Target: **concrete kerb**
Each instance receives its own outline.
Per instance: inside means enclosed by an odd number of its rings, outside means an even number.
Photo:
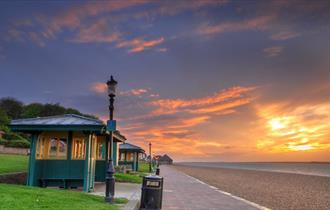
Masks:
[[[123,210],[138,210],[140,207],[140,194],[139,192],[135,192],[129,200],[129,201],[123,208]]]

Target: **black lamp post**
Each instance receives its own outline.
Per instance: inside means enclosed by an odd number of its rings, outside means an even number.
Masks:
[[[150,158],[149,165],[149,171],[151,174],[152,170],[152,165],[151,167],[152,160],[151,151],[151,147],[152,145],[150,141],[149,143],[149,154]]]
[[[114,129],[109,129],[109,124],[110,122],[110,125],[113,120],[114,102],[114,97],[115,99],[117,81],[114,80],[112,75],[111,74],[110,80],[107,81],[108,90],[109,102],[110,102],[109,109],[109,120],[108,124],[107,129],[109,133],[110,143],[110,152],[108,165],[106,173],[106,184],[105,201],[111,203],[113,202],[114,195],[115,189],[115,180],[114,176],[113,176],[115,172],[113,162],[113,156],[112,158],[113,152],[113,133]]]

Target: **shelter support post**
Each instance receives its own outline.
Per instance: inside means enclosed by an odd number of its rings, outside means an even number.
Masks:
[[[84,172],[84,176],[83,191],[85,192],[89,192],[90,186],[90,160],[89,162],[90,156],[91,138],[92,137],[90,133],[88,136],[88,138],[86,138],[86,142],[85,159]]]
[[[36,172],[36,150],[38,135],[37,133],[33,133],[32,135],[30,147],[29,165],[28,176],[27,181],[27,185],[30,186],[36,186],[37,184],[37,180],[35,172]]]

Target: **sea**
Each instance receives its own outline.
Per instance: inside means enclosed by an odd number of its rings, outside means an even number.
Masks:
[[[303,162],[180,162],[179,165],[194,166],[212,168],[220,168],[237,169],[252,170],[265,171],[276,172],[289,173],[309,175],[330,177],[330,162],[325,163],[315,162],[301,163]]]

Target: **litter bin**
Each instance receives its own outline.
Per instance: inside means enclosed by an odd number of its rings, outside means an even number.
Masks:
[[[162,177],[155,175],[151,175],[143,177],[142,189],[141,198],[141,202],[140,209],[143,210],[158,210],[162,208],[162,204],[163,184],[163,177]]]

